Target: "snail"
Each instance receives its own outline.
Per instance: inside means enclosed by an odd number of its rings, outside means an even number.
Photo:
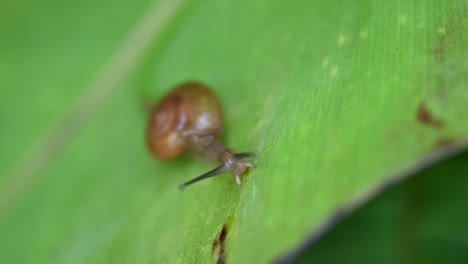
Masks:
[[[236,153],[223,145],[220,141],[220,137],[223,132],[223,114],[221,105],[217,97],[212,90],[203,84],[195,82],[187,82],[178,86],[173,90],[157,105],[151,111],[151,115],[147,130],[147,142],[150,152],[157,158],[161,160],[170,160],[177,157],[189,149],[193,150],[220,165],[214,169],[180,185],[178,189],[182,190],[187,186],[204,179],[216,176],[229,171],[234,175],[237,185],[241,186],[240,176],[250,167],[254,169],[255,165],[245,159],[256,155],[252,153]]]

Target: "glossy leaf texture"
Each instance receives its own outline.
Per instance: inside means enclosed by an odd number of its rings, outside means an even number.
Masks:
[[[0,140],[3,150],[0,160],[0,263],[161,263],[215,262],[220,258],[230,263],[271,262],[295,249],[320,229],[336,211],[366,199],[396,175],[427,157],[454,146],[464,146],[468,138],[467,39],[467,4],[460,0],[392,1],[366,0],[337,2],[321,0],[309,1],[262,0],[258,1],[88,1],[2,2],[0,6],[0,85],[2,93],[0,108]],[[236,151],[258,152],[257,167],[242,178],[243,186],[240,190],[230,174],[191,186],[181,193],[176,186],[215,167],[189,154],[172,162],[160,162],[151,157],[145,146],[146,113],[143,104],[156,101],[174,86],[186,80],[199,80],[213,87],[224,105],[226,127],[223,142]]]

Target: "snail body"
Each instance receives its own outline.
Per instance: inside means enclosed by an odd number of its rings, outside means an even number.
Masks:
[[[149,149],[156,158],[163,160],[170,160],[179,156],[189,149],[192,149],[216,163],[221,164],[216,168],[180,186],[181,189],[188,185],[200,180],[218,175],[228,171],[233,173],[239,186],[241,185],[239,176],[246,172],[248,167],[255,167],[255,165],[244,159],[254,155],[250,153],[235,153],[223,145],[219,139],[223,132],[223,113],[221,105],[218,99],[211,89],[201,83],[189,82],[180,85],[173,90],[157,105],[152,110],[147,132],[147,141]]]

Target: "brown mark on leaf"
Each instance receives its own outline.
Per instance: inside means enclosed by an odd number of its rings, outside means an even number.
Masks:
[[[417,112],[417,117],[418,121],[425,125],[434,127],[435,128],[441,128],[444,126],[444,122],[441,119],[434,117],[427,107],[423,101],[419,106]]]
[[[438,140],[437,140],[433,146],[432,150],[437,150],[442,148],[447,147],[451,145],[456,143],[456,140],[455,140],[451,138],[442,138]]]
[[[226,256],[225,245],[225,241],[227,237],[228,232],[228,228],[226,224],[224,224],[221,231],[219,235],[213,242],[212,247],[211,253],[212,255],[219,246],[219,249],[217,264],[222,264],[226,263]]]

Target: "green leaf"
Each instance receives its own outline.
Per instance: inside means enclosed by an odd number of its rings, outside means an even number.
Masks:
[[[0,142],[4,150],[0,160],[0,263],[80,263],[215,262],[221,254],[229,263],[269,262],[298,247],[308,237],[319,230],[338,208],[347,208],[369,198],[381,185],[393,180],[393,175],[404,175],[422,159],[453,148],[463,148],[468,137],[467,46],[466,2],[460,0],[394,1],[351,1],[340,3],[325,1],[156,1],[82,1],[70,3],[50,1],[0,4],[0,84],[3,93],[0,106]],[[156,161],[146,150],[144,135],[147,118],[141,100],[160,98],[175,85],[186,80],[199,80],[213,87],[224,105],[226,129],[222,142],[237,151],[254,151],[258,153],[257,168],[242,178],[244,188],[238,189],[231,175],[214,178],[192,186],[182,193],[176,188],[179,184],[214,167],[189,156],[169,162]],[[223,229],[225,239],[218,240]]]

